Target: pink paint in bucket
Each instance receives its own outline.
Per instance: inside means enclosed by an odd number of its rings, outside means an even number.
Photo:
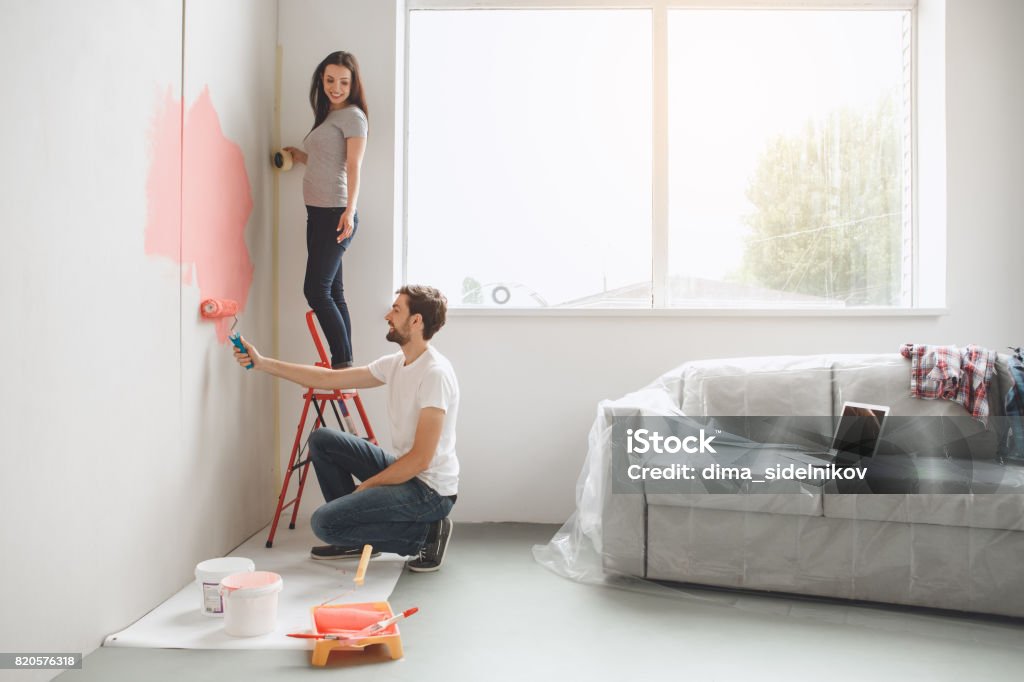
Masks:
[[[220,592],[224,599],[225,613],[225,632],[229,635],[239,637],[250,637],[264,635],[274,631],[276,624],[278,605],[278,596],[283,588],[283,580],[279,574],[264,571],[238,573],[225,577],[220,583]]]

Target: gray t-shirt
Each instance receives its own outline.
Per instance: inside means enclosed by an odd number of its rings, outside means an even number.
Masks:
[[[303,196],[305,205],[319,207],[346,207],[348,203],[347,172],[346,168],[347,154],[347,137],[367,137],[368,125],[364,112],[354,105],[331,111],[323,122],[308,134],[304,141],[304,148],[308,155],[303,181]]]

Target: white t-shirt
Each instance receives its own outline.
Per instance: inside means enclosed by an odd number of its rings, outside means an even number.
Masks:
[[[401,457],[412,448],[421,411],[429,406],[445,410],[444,424],[437,449],[428,467],[416,476],[443,496],[457,495],[459,467],[455,449],[456,437],[455,431],[459,400],[459,388],[451,362],[431,346],[411,364],[404,366],[405,356],[401,351],[381,357],[367,366],[371,374],[387,385],[387,406],[395,454]]]

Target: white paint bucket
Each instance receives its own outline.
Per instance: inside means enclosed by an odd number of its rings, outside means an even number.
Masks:
[[[196,581],[200,589],[200,609],[203,614],[210,617],[222,617],[224,613],[223,602],[220,592],[220,584],[223,578],[238,573],[252,572],[256,569],[254,562],[250,559],[242,557],[221,557],[200,562],[196,567],[195,572]]]
[[[224,600],[225,612],[225,634],[237,637],[248,637],[264,635],[274,631],[276,627],[279,594],[283,588],[283,580],[279,574],[263,571],[233,574],[222,579],[220,590]]]

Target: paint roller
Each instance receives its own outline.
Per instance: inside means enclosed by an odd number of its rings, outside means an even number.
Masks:
[[[272,162],[275,168],[284,171],[290,170],[293,166],[293,158],[291,153],[284,149],[278,149],[272,156]]]
[[[239,307],[236,301],[228,299],[218,299],[212,298],[201,301],[200,308],[201,317],[208,319],[214,319],[225,318],[229,316],[233,316],[234,320],[230,329],[229,339],[232,343],[240,352],[244,353],[248,352],[244,345],[242,344],[239,333],[234,331],[238,321],[237,315]],[[254,366],[250,359],[250,363],[245,368],[250,369]]]

